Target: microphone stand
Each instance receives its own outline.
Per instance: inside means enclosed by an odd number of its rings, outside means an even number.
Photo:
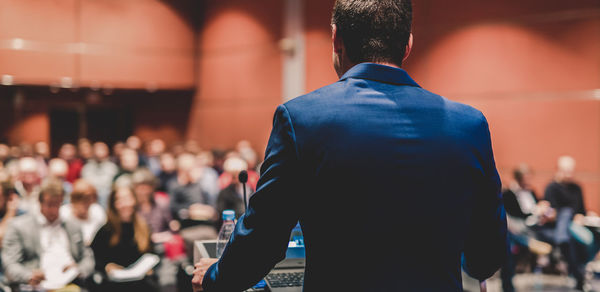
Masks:
[[[248,205],[247,203],[246,184],[248,179],[248,175],[246,170],[243,170],[239,173],[238,178],[241,183],[242,183],[243,187],[243,193],[244,207],[244,211],[246,211]]]

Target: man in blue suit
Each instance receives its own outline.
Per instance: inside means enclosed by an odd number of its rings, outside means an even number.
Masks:
[[[336,0],[332,21],[333,62],[340,79],[335,83],[285,103],[277,108],[256,193],[251,197],[248,209],[240,219],[222,257],[214,265],[209,259],[197,263],[193,283],[198,291],[241,291],[251,286],[267,274],[285,255],[290,232],[299,220],[303,230],[306,249],[305,291],[462,291],[461,264],[474,277],[481,280],[488,278],[502,265],[507,251],[505,214],[501,198],[499,177],[495,166],[487,121],[481,112],[469,106],[453,102],[423,89],[400,67],[412,48],[411,22],[412,10],[409,0]]]

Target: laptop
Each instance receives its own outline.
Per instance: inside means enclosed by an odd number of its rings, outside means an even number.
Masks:
[[[299,224],[298,223],[291,233],[286,254],[286,258],[277,264],[269,274],[260,282],[248,291],[264,291],[264,287],[267,286],[269,291],[276,292],[301,292],[304,278],[305,259],[304,238]],[[216,240],[201,240],[194,243],[194,262],[198,262],[200,258],[209,257],[216,258]]]

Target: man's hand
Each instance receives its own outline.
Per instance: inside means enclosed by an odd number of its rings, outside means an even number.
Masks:
[[[39,285],[41,281],[45,280],[45,277],[44,273],[40,270],[34,270],[29,281],[29,285],[34,286],[35,286]]]
[[[192,284],[193,290],[194,292],[203,291],[202,284],[203,279],[206,272],[211,265],[212,265],[219,260],[215,258],[202,258],[199,262],[195,264],[195,269],[193,273]]]

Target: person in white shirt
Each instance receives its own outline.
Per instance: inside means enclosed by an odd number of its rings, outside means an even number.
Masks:
[[[65,221],[72,220],[81,225],[85,245],[89,246],[96,233],[106,222],[106,213],[103,207],[96,202],[97,195],[95,187],[87,181],[83,179],[78,179],[73,185],[73,190],[71,194],[71,202],[60,207],[60,218]]]
[[[63,201],[64,191],[60,182],[53,180],[45,182],[39,195],[40,213],[30,213],[15,218],[9,225],[3,240],[1,256],[6,278],[12,288],[17,289],[26,286],[30,289],[57,289],[70,283],[75,283],[82,285],[94,270],[94,259],[91,250],[84,245],[81,228],[77,222],[59,219],[59,209]]]
[[[94,158],[87,161],[82,170],[81,175],[83,179],[85,179],[93,185],[96,189],[98,197],[98,203],[106,209],[108,197],[112,188],[113,179],[118,172],[118,168],[116,164],[111,161],[109,155],[109,148],[104,142],[96,142],[93,146]]]

